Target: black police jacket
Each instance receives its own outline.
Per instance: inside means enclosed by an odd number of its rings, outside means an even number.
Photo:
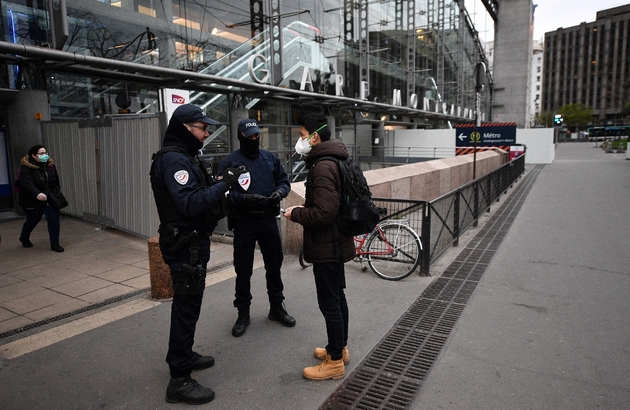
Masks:
[[[228,189],[228,185],[224,183],[209,184],[203,170],[195,163],[194,159],[201,145],[184,126],[171,120],[164,141],[164,147],[176,147],[180,149],[166,152],[156,157],[152,165],[150,175],[161,225],[167,224],[179,227],[184,231],[190,231],[195,230],[201,234],[211,232],[215,226],[208,226],[207,213],[210,209],[218,205]]]
[[[254,158],[247,156],[239,149],[230,154],[220,162],[217,173],[221,175],[226,168],[237,168],[242,165],[249,173],[249,182],[242,175],[239,181],[239,185],[233,187],[230,191],[230,199],[235,215],[246,208],[251,207],[244,199],[246,194],[257,194],[268,198],[274,191],[279,191],[283,199],[289,194],[291,189],[289,179],[278,157],[273,153],[266,150],[260,149],[258,155]],[[268,200],[262,200],[254,206],[260,210],[277,205]]]

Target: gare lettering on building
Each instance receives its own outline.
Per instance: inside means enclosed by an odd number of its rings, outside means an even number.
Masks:
[[[423,97],[423,110],[425,111],[448,115],[468,119],[474,119],[475,113],[474,109],[457,106],[434,100],[427,97]],[[258,84],[269,84],[270,75],[270,71],[266,68],[268,60],[263,54],[253,54],[248,61],[248,72],[251,79]],[[313,79],[309,67],[305,66],[303,70],[300,85],[300,90],[303,91],[315,92],[313,85]],[[334,74],[335,96],[344,96],[343,88],[344,80],[342,74]],[[359,91],[359,100],[368,101],[369,89],[369,85],[367,81],[361,81]],[[391,105],[396,106],[403,106],[402,99],[402,91],[399,89],[393,89]],[[407,107],[417,109],[418,105],[418,95],[414,93],[409,96]],[[486,116],[482,114],[482,121]]]

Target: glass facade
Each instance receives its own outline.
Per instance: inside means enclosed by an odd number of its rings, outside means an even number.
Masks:
[[[353,124],[355,134],[357,120],[395,123],[399,126],[445,128],[451,125],[444,116],[460,122],[472,122],[476,96],[473,75],[475,65],[486,58],[466,13],[458,8],[458,3],[439,0],[392,0],[370,1],[307,0],[298,2],[273,0],[194,1],[189,0],[66,0],[69,37],[62,50],[77,54],[205,73],[234,79],[246,83],[272,83],[274,62],[282,61],[281,81],[276,86],[385,104],[392,108],[386,112],[362,111],[351,112],[342,105],[328,105],[326,114],[334,116],[338,128]],[[158,111],[159,86],[140,81],[132,83],[75,74],[49,72],[33,67],[6,65],[6,88],[30,87],[49,90],[53,118],[85,118],[118,113],[154,113]],[[251,116],[270,126],[289,127],[277,132],[284,147],[291,146],[297,117],[307,108],[301,103],[290,103],[238,95],[191,91],[191,102],[201,106],[214,118],[228,125],[230,107],[237,103],[248,109]],[[51,41],[50,21],[45,0],[2,1],[4,41],[46,47]],[[486,87],[481,99],[481,111],[486,118],[491,118],[488,90],[492,87]],[[225,146],[229,127],[224,127],[215,138]],[[418,114],[398,113],[395,107],[414,107]],[[313,104],[309,109],[322,110],[321,106]],[[175,88],[165,80],[163,88]]]

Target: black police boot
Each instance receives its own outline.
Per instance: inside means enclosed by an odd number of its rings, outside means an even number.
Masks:
[[[193,352],[194,357],[193,359],[193,363],[192,370],[201,370],[209,368],[213,366],[215,362],[215,359],[211,356],[203,356],[195,352]]]
[[[232,329],[232,334],[234,337],[238,337],[242,336],[245,332],[246,328],[250,325],[251,321],[250,319],[249,310],[239,310],[238,317]]]
[[[283,325],[289,327],[295,326],[296,322],[294,318],[288,314],[286,310],[282,304],[281,305],[271,306],[268,316],[269,320],[279,321]]]
[[[177,403],[182,401],[194,405],[207,403],[213,400],[215,395],[214,391],[212,389],[199,385],[197,381],[189,376],[181,378],[171,378],[167,388],[165,400],[170,403]]]

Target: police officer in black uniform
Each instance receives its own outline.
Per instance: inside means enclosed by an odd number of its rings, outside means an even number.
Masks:
[[[209,134],[208,127],[219,123],[209,118],[197,105],[185,104],[175,109],[166,131],[162,149],[154,157],[150,174],[152,187],[160,220],[159,243],[163,258],[171,272],[174,294],[172,303],[169,345],[166,360],[170,369],[171,378],[166,391],[166,402],[184,401],[190,404],[204,404],[214,399],[214,391],[197,383],[190,375],[192,371],[211,367],[214,363],[213,356],[202,356],[192,350],[197,322],[199,317],[205,284],[206,270],[210,255],[210,235],[221,216],[221,202],[229,188],[236,183],[242,170],[224,168],[222,179],[217,181],[207,173],[197,156]]]
[[[289,179],[278,157],[274,154],[259,147],[261,132],[256,121],[252,119],[244,119],[238,123],[238,136],[241,147],[223,159],[219,165],[218,173],[244,166],[248,173],[242,174],[238,183],[230,190],[231,214],[229,220],[234,236],[234,266],[236,274],[235,295],[234,305],[238,310],[238,317],[232,329],[233,337],[241,337],[250,323],[251,285],[255,246],[258,241],[266,272],[266,284],[270,307],[268,318],[289,327],[295,326],[296,320],[288,314],[284,306],[283,284],[281,277],[281,269],[283,257],[281,240],[276,217],[279,213],[281,199],[287,196],[290,191]]]

